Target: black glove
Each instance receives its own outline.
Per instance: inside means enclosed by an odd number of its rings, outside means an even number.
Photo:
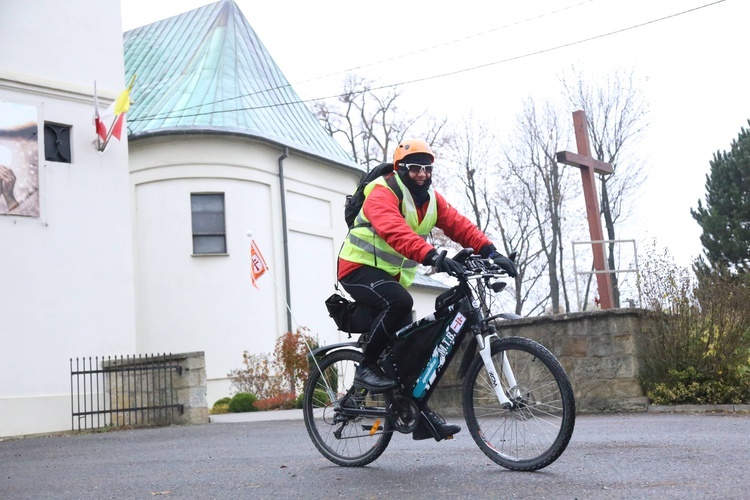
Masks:
[[[442,262],[438,262],[439,258],[437,251],[433,249],[428,253],[423,262],[424,265],[435,267],[438,272],[444,272],[454,276],[463,275],[465,271],[464,266],[448,257],[443,258]]]
[[[489,258],[493,260],[495,263],[497,265],[505,271],[509,277],[514,278],[517,276],[517,270],[516,266],[514,262],[511,258],[505,256],[497,252],[491,253]]]

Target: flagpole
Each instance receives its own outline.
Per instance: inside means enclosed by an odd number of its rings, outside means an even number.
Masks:
[[[279,297],[281,298],[285,305],[292,319],[296,326],[297,331],[300,331],[300,326],[295,317],[290,306],[284,297],[284,295],[277,282],[272,272],[267,268],[268,275],[269,274],[273,281]],[[318,371],[322,373],[322,370],[314,353],[312,348],[309,343],[306,335],[301,335],[304,342],[312,359],[318,370]],[[329,381],[325,380],[326,386],[328,386],[328,382]],[[328,388],[330,393],[331,391],[330,386]]]
[[[137,74],[134,73],[126,89],[119,95],[115,101],[114,117],[112,121],[112,124],[107,132],[107,136],[102,147],[102,152],[108,146],[114,131],[115,125],[122,115],[126,113],[130,106],[130,93],[132,90]],[[117,109],[121,104],[124,108],[117,114]],[[125,102],[121,103],[117,102],[124,96]],[[120,140],[119,135],[117,140]],[[127,129],[125,133],[127,134]]]
[[[112,123],[107,132],[107,136],[104,143],[102,147],[103,152],[106,148],[112,136],[113,131],[114,129],[114,125],[116,122],[118,118],[117,114],[112,122]]]
[[[102,151],[101,142],[101,138],[99,134],[98,126],[98,122],[100,118],[98,106],[98,100],[96,80],[94,80],[94,91],[95,107],[96,117],[97,123],[95,123],[95,130],[97,138],[97,151],[100,152]]]
[[[277,291],[279,297],[281,298],[285,305],[287,310],[289,313],[292,320],[296,326],[297,330],[299,330],[300,326],[295,317],[291,308],[277,282],[274,275],[266,265],[265,273],[266,272],[269,274],[274,284]],[[315,363],[317,366],[317,360],[313,354],[313,350],[309,344],[306,337],[303,334],[303,339],[307,348]],[[253,242],[253,235],[252,231],[247,231],[247,235],[251,241],[251,247]]]
[[[301,327],[294,317],[293,313],[289,304],[285,298],[283,291],[280,288],[277,282],[273,273],[267,265],[266,266],[265,271],[270,275],[276,289],[290,314],[297,328]],[[252,231],[247,231],[246,235],[250,238],[252,246],[254,240]]]

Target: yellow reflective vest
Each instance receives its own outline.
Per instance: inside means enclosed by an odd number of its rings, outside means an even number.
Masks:
[[[375,267],[399,278],[399,282],[405,287],[410,286],[414,279],[418,263],[413,260],[407,258],[395,250],[383,239],[378,235],[362,209],[355,220],[353,227],[349,232],[339,255],[342,259],[352,262]],[[418,213],[413,198],[398,176],[393,175],[403,195],[400,205],[400,210],[407,224],[416,234],[425,240],[437,222],[437,202],[431,186],[428,191],[430,196],[424,218],[419,222]],[[365,196],[365,203],[370,194],[378,185],[383,186],[393,191],[383,176],[366,185],[364,192]]]

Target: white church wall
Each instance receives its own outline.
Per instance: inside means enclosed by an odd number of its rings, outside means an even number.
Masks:
[[[348,340],[348,335],[337,330],[335,324],[328,315],[324,305],[325,299],[333,293],[337,273],[336,258],[346,232],[343,223],[342,194],[302,183],[296,180],[298,170],[304,171],[304,167],[294,165],[287,170],[289,178],[287,182],[287,208],[290,237],[290,272],[292,293],[292,308],[298,325],[308,328],[310,334],[318,339],[320,345],[327,345]]]
[[[252,141],[223,136],[152,138],[134,142],[131,148],[131,166],[136,226],[135,239],[138,243],[136,266],[138,334],[138,350],[142,352],[162,352],[205,351],[209,403],[228,395],[231,389],[226,377],[231,369],[242,367],[242,353],[246,350],[254,354],[272,353],[277,337],[287,330],[281,202],[277,162],[283,150]],[[330,294],[335,277],[335,255],[346,231],[342,223],[335,223],[345,194],[355,189],[356,173],[328,174],[334,168],[291,154],[284,162],[292,289],[293,330],[299,325],[326,332],[328,343],[340,337],[323,306],[324,294]],[[224,193],[227,237],[227,255],[192,256],[190,193]],[[259,290],[252,286],[250,278],[250,240],[245,234],[250,230],[269,266],[269,272],[258,281]]]
[[[45,82],[52,88],[71,86],[81,86],[90,94],[94,79],[98,83],[100,96],[113,97],[121,90],[124,82],[124,65],[120,0],[68,0],[61,2],[54,0],[2,0],[2,8],[0,44],[0,69],[31,80],[35,83]]]
[[[415,315],[415,319],[419,319],[433,312],[435,308],[435,298],[448,289],[437,289],[435,288],[415,285],[410,288],[414,302],[413,308]]]
[[[0,102],[26,104],[37,109],[38,135],[39,216],[0,215],[0,273],[4,285],[0,289],[0,344],[0,437],[71,429],[70,384],[70,357],[131,354],[135,347],[135,330],[132,233],[126,142],[113,144],[102,156],[93,149],[93,83],[96,79],[103,108],[124,88],[119,1],[73,0],[69,2],[6,0],[2,4],[0,58]],[[44,121],[71,126],[71,163],[44,161]],[[14,156],[10,169],[18,168],[26,159]]]
[[[297,325],[308,328],[310,335],[317,338],[320,345],[328,345],[347,340],[348,335],[337,330],[334,322],[328,315],[324,305],[324,300],[334,292],[336,269],[330,258],[336,251],[335,242],[332,238],[306,231],[290,230],[290,265],[291,287],[293,292],[291,305]]]

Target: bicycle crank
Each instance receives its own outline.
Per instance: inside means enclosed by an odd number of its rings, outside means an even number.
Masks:
[[[387,408],[387,413],[395,430],[402,433],[411,433],[416,427],[418,423],[420,412],[416,403],[410,399],[400,395],[395,394],[390,398],[390,402]]]

